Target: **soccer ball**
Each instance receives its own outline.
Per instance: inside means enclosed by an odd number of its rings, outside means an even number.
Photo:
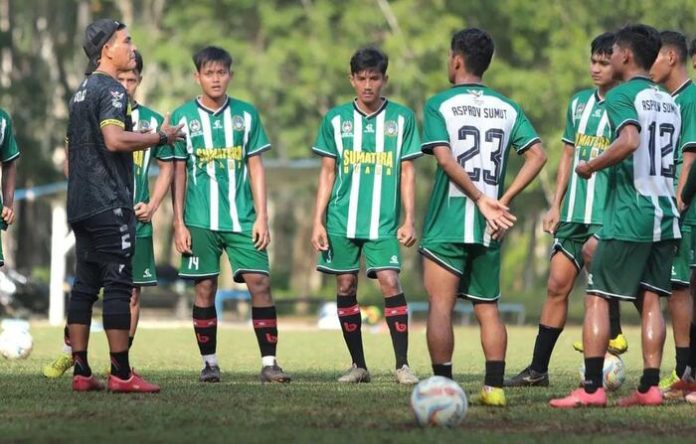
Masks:
[[[0,337],[0,354],[7,359],[24,359],[30,355],[33,345],[33,340],[28,331],[19,329],[8,329],[1,332]]]
[[[468,408],[468,402],[464,390],[453,380],[440,376],[434,376],[418,383],[412,391],[411,400],[411,407],[419,426],[434,426],[455,427],[463,421]]]
[[[625,380],[625,365],[623,361],[619,356],[609,353],[607,353],[604,358],[603,377],[603,386],[606,390],[613,391],[619,389]],[[585,366],[583,362],[579,370],[581,382],[585,380]]]

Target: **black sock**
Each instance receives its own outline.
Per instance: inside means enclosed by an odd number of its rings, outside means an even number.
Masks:
[[[217,324],[217,316],[215,306],[205,307],[194,306],[192,314],[195,334],[201,356],[215,354],[216,350]]]
[[[277,323],[277,317],[274,305],[269,307],[252,307],[252,321],[257,340],[262,357],[267,356],[275,356],[278,338]]]
[[[679,378],[683,376],[690,357],[690,347],[676,347],[676,373]]]
[[[124,380],[129,379],[131,375],[131,371],[129,363],[129,354],[127,350],[126,351],[114,353],[110,353],[111,361],[111,374],[119,378]]]
[[[622,330],[620,322],[620,304],[618,300],[614,299],[609,299],[609,310],[610,332],[610,339],[614,339],[620,334],[622,334]]]
[[[93,374],[87,360],[87,351],[75,351],[73,350],[72,354],[74,362],[74,375],[89,377]]]
[[[408,345],[408,308],[404,294],[400,293],[392,297],[385,298],[385,318],[389,329],[395,355],[396,363],[396,368],[398,369],[405,365],[408,365],[407,355]]]
[[[659,382],[659,368],[645,368],[642,375],[638,389],[639,393],[645,393],[653,386],[657,386]]]
[[[364,355],[361,332],[361,317],[360,308],[357,302],[356,295],[342,296],[344,295],[337,295],[338,316],[340,321],[344,339],[351,355],[352,361],[357,367],[367,369]]]
[[[539,324],[537,337],[536,337],[532,361],[530,368],[536,372],[543,373],[548,372],[548,367],[553,350],[558,339],[563,329],[559,328],[549,327]]]
[[[505,367],[505,361],[486,361],[485,366],[485,374],[484,385],[493,387],[502,388],[503,384]]]
[[[133,336],[129,336],[129,343],[128,348],[130,349],[132,346],[134,339],[134,337]]]
[[[583,384],[586,392],[591,394],[596,392],[598,389],[603,387],[603,374],[604,356],[599,357],[585,358],[585,380]]]
[[[436,376],[441,376],[446,377],[450,379],[452,379],[452,363],[445,363],[443,364],[432,364],[433,374]]]
[[[692,323],[690,327],[690,350],[689,355],[688,364],[691,368],[692,376],[696,376],[696,323]]]

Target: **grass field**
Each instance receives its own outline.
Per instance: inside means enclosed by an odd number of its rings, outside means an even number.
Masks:
[[[658,408],[554,410],[545,405],[551,396],[563,394],[577,385],[580,355],[570,349],[571,340],[579,337],[580,328],[569,328],[560,338],[551,366],[552,384],[548,389],[508,389],[509,408],[499,409],[471,406],[463,426],[454,430],[417,428],[408,406],[410,389],[396,385],[392,378],[393,357],[388,333],[364,334],[368,362],[374,382],[355,386],[338,385],[334,379],[349,365],[340,332],[312,331],[281,331],[279,354],[280,362],[295,378],[291,385],[260,385],[257,381],[260,362],[253,332],[249,328],[222,328],[219,333],[218,352],[223,372],[223,383],[205,386],[196,381],[201,364],[191,329],[141,329],[136,337],[131,362],[143,375],[163,386],[159,395],[119,395],[104,393],[72,394],[68,375],[58,380],[44,380],[39,369],[60,350],[61,329],[33,326],[34,349],[27,361],[0,361],[0,442],[138,443],[143,442],[273,442],[358,443],[365,442],[432,443],[455,442],[618,442],[629,438],[632,443],[681,438],[686,442],[696,440],[696,407],[679,402]],[[470,395],[481,387],[483,363],[476,327],[456,330],[455,378]],[[536,332],[533,327],[511,327],[507,371],[508,375],[527,365]],[[431,374],[423,327],[411,330],[411,365],[422,377]],[[629,379],[619,393],[624,394],[634,387],[640,374],[639,330],[627,329],[630,349],[625,356]],[[95,372],[103,372],[108,362],[104,333],[94,333],[89,360]],[[674,350],[669,339],[664,368],[671,370]]]

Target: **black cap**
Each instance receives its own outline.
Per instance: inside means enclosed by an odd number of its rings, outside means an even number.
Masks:
[[[99,19],[88,26],[85,31],[85,38],[83,46],[84,51],[89,60],[85,73],[89,75],[97,68],[98,62],[101,55],[101,51],[103,47],[109,40],[117,30],[124,29],[126,25],[115,20],[109,19]]]

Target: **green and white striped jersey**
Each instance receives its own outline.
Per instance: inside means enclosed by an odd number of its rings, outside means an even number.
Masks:
[[[608,177],[608,172],[603,170],[595,174],[588,180],[583,179],[574,172],[576,167],[580,161],[588,161],[602,154],[609,145],[611,135],[603,99],[599,97],[597,90],[593,89],[588,89],[579,92],[573,96],[568,106],[565,128],[562,139],[566,143],[574,146],[574,160],[567,190],[563,202],[561,217],[562,222],[589,224],[602,224]]]
[[[674,161],[674,150],[680,138],[681,120],[678,108],[671,96],[645,77],[636,77],[612,89],[607,95],[605,102],[613,139],[617,138],[621,130],[628,125],[636,125],[640,131],[640,143],[638,148],[624,160],[610,169],[608,191],[602,235],[602,239],[614,239],[637,242],[657,242],[681,237],[675,198],[674,181],[675,174]]]
[[[445,146],[451,148],[451,154],[466,171],[478,189],[487,195],[496,199],[502,196],[508,155],[510,147],[520,154],[540,140],[537,133],[519,105],[501,94],[481,84],[459,84],[430,98],[424,106],[424,131],[422,151],[431,155],[434,147]],[[490,245],[492,239],[486,229],[485,219],[474,202],[438,167],[425,222],[423,242],[460,243]]]
[[[692,152],[696,151],[696,85],[690,80],[689,80],[671,94],[680,110],[681,120],[682,126],[679,141],[675,155],[677,178],[680,176],[683,159],[683,152],[688,151]],[[683,218],[683,223],[692,226],[696,226],[696,205],[691,204],[688,209]]]
[[[12,121],[10,116],[4,109],[0,108],[0,163],[4,163],[12,161],[19,157],[20,153],[15,138]],[[2,193],[0,193],[0,207],[2,204]]]
[[[215,231],[238,232],[250,232],[256,219],[247,163],[249,158],[271,149],[257,110],[251,104],[229,97],[224,105],[218,110],[211,110],[202,105],[198,99],[190,101],[173,111],[171,119],[174,124],[183,124],[187,139],[174,145],[174,158],[186,161],[187,181],[184,220],[186,225]]]
[[[312,150],[318,155],[336,158],[336,177],[327,210],[326,223],[328,233],[354,239],[365,239],[376,240],[395,236],[400,218],[401,201],[400,196],[401,162],[421,156],[419,138],[414,113],[406,107],[384,99],[382,106],[374,113],[367,115],[360,110],[354,101],[331,109],[325,116]]]
[[[134,201],[134,205],[141,202],[148,203],[150,199],[148,174],[152,157],[165,161],[174,159],[171,147],[167,145],[161,146],[154,146],[144,150],[133,152]],[[131,116],[134,131],[147,130],[156,132],[164,120],[161,115],[149,108],[139,104],[135,104],[131,110]],[[151,237],[153,234],[152,224],[138,221],[136,225],[136,237]]]

